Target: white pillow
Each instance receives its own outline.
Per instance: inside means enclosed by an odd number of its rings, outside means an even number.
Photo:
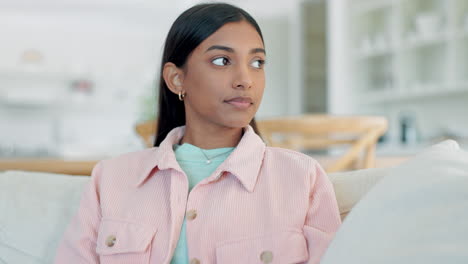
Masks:
[[[329,264],[344,263],[349,264],[384,263],[410,263],[414,264],[449,263],[468,263],[468,152],[460,149],[455,141],[449,140],[433,146],[400,165],[389,169],[385,177],[378,182],[350,212],[322,260],[320,264]]]
[[[34,172],[14,171],[0,172],[0,263],[16,263],[27,264],[52,263],[55,256],[56,250],[64,231],[72,216],[76,213],[83,188],[90,178],[89,176],[74,176]]]

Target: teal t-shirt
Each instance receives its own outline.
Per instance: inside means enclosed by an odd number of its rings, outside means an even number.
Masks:
[[[175,144],[173,147],[176,158],[180,166],[187,176],[189,184],[189,193],[194,186],[204,179],[210,176],[216,169],[219,165],[225,161],[235,148],[234,147],[226,148],[209,149],[209,150],[202,149],[187,143],[180,145]],[[188,256],[188,252],[186,238],[186,220],[184,219],[178,243],[172,259],[171,264],[185,264],[189,263]],[[208,158],[211,162],[207,162]]]

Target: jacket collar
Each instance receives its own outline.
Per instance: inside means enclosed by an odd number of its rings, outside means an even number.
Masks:
[[[256,134],[251,126],[244,127],[244,133],[239,143],[231,154],[215,171],[212,175],[218,175],[224,172],[229,172],[235,176],[249,192],[253,192],[262,163],[266,146],[260,137]],[[185,126],[181,126],[175,128],[169,132],[165,139],[161,143],[159,147],[153,148],[146,160],[143,161],[144,167],[139,173],[137,182],[137,186],[142,185],[150,175],[156,175],[151,172],[155,169],[160,170],[172,169],[183,172],[176,159],[173,149],[173,145],[178,143],[185,133]],[[217,178],[212,178],[207,181],[215,180]]]

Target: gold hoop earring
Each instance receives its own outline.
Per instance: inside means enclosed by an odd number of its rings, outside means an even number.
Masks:
[[[180,101],[184,101],[185,94],[184,94],[181,92],[179,92],[178,95]]]

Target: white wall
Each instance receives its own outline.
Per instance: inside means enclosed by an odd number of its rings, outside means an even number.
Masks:
[[[287,17],[271,17],[273,18],[261,19],[258,22],[263,32],[267,57],[267,63],[265,68],[266,74],[266,85],[263,100],[256,116],[258,119],[284,115],[289,112],[288,105],[289,107],[290,88],[288,66],[289,57],[287,52],[290,44],[287,37],[289,30],[289,22]]]
[[[0,31],[2,35],[0,54],[0,99],[0,129],[1,133],[0,148],[32,149],[47,148],[51,151],[57,150],[57,144],[62,147],[57,151],[69,153],[72,148],[76,153],[93,149],[92,155],[103,155],[109,151],[103,146],[100,151],[93,147],[99,144],[127,148],[131,137],[135,138],[133,127],[140,110],[141,97],[156,75],[156,70],[164,37],[162,32],[167,32],[169,26],[163,23],[155,23],[154,28],[145,27],[140,23],[128,23],[119,18],[108,15],[90,14],[86,12],[45,12],[10,10],[0,15]],[[82,78],[94,80],[93,92],[89,97],[70,93],[71,81]],[[31,64],[21,63],[22,52],[30,49],[39,50],[43,58],[42,62]]]
[[[350,114],[350,110],[352,103],[349,99],[351,98],[351,88],[350,83],[351,79],[349,75],[349,48],[350,50],[348,19],[349,12],[348,1],[344,0],[328,0],[328,29],[328,49],[329,53],[328,62],[328,79],[329,83],[328,106],[329,112],[333,114]]]
[[[41,149],[56,150],[70,157],[96,157],[123,152],[142,147],[133,130],[134,123],[141,117],[143,96],[150,94],[151,85],[157,75],[164,40],[171,24],[180,12],[198,1],[175,1],[159,6],[146,1],[84,2],[66,2],[47,0],[38,6],[24,1],[0,3],[0,33],[2,37],[0,44],[0,149],[0,157],[6,148],[27,149],[32,152]],[[295,75],[299,70],[300,53],[296,48],[300,36],[297,30],[298,12],[294,1],[285,1],[276,8],[264,8],[266,3],[239,2],[239,6],[246,8],[259,22],[263,30],[268,54],[266,93],[257,117],[261,118],[300,112],[301,107],[300,82]],[[69,88],[72,81],[81,78],[95,80],[94,93],[88,97],[71,93]],[[21,63],[22,52],[31,49],[40,51],[43,57],[42,62],[30,65]]]

